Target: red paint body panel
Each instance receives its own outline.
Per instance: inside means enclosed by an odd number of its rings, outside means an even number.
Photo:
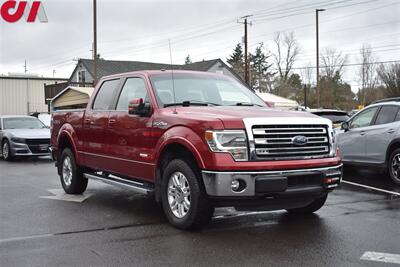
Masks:
[[[165,148],[172,144],[180,144],[190,151],[193,155],[201,169],[220,171],[257,171],[299,169],[334,166],[340,164],[341,160],[340,156],[332,158],[282,161],[256,161],[238,162],[234,161],[231,155],[226,153],[215,153],[210,150],[204,139],[204,132],[209,129],[221,130],[226,129],[245,129],[243,118],[282,117],[315,117],[314,115],[306,113],[249,107],[244,106],[238,107],[211,106],[207,107],[179,107],[159,108],[149,79],[149,75],[163,73],[159,71],[149,71],[115,75],[104,78],[100,81],[88,104],[86,110],[58,112],[53,113],[51,142],[53,150],[53,157],[58,158],[60,151],[59,146],[62,138],[67,138],[72,145],[79,165],[99,170],[153,182],[155,178],[156,168],[159,163],[160,156]],[[144,79],[152,106],[152,114],[148,117],[129,115],[127,111],[95,111],[91,109],[92,103],[99,88],[104,80],[115,79],[121,79],[120,87],[126,77],[139,77]],[[195,73],[201,75],[211,75],[208,74]]]

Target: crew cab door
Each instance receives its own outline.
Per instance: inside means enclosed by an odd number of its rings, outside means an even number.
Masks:
[[[108,144],[110,139],[106,134],[109,120],[110,108],[115,102],[115,98],[120,81],[120,79],[115,79],[111,80],[107,80],[102,83],[95,96],[94,100],[91,104],[91,106],[86,109],[85,116],[83,119],[84,135],[84,144],[83,159],[86,166],[94,169],[103,171],[109,168],[110,163],[107,157]]]
[[[151,103],[147,86],[144,78],[140,76],[127,77],[123,85],[117,100],[115,108],[110,113],[106,134],[110,139],[108,154],[111,163],[110,172],[134,178],[146,179],[152,182],[154,174],[154,148],[157,142],[152,135],[152,124],[151,113],[146,116],[132,115],[128,114],[128,110],[129,102],[134,99],[142,98],[144,102]]]
[[[377,116],[375,123],[369,129],[366,133],[366,162],[370,163],[374,163],[381,164],[385,162],[387,149],[391,141],[394,140],[397,130],[399,126],[399,122],[396,122],[396,117],[400,117],[399,106],[391,105],[383,105],[380,109]]]
[[[348,162],[364,162],[366,157],[366,133],[370,130],[370,126],[373,122],[375,118],[378,107],[371,107],[373,108],[368,108],[358,114],[350,120],[349,125],[349,130],[339,135],[339,146],[343,155],[343,161]]]

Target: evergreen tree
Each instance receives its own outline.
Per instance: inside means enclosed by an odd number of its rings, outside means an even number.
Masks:
[[[192,64],[192,61],[189,54],[188,54],[186,58],[185,59],[185,65]]]
[[[244,56],[242,47],[240,43],[238,43],[234,49],[233,53],[230,56],[227,60],[227,61],[235,72],[239,75],[240,75],[243,80],[244,78]]]
[[[255,90],[262,92],[271,92],[271,81],[275,73],[270,72],[269,70],[273,64],[268,62],[270,55],[269,53],[264,53],[263,43],[260,43],[255,50],[254,54],[250,53],[249,57],[250,69],[250,86]]]

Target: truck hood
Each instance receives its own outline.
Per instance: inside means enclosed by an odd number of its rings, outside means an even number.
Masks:
[[[306,118],[309,122],[318,123],[329,124],[331,121],[307,112],[295,111],[282,110],[267,108],[256,107],[226,106],[218,106],[214,107],[177,107],[178,116],[181,116],[185,118],[196,118],[200,120],[215,119],[221,120],[225,128],[244,128],[243,119],[272,118],[282,118],[282,120],[292,120],[289,118],[294,118],[293,122],[296,122],[296,119]]]
[[[9,134],[13,137],[15,137],[27,139],[49,139],[50,137],[50,129],[46,128],[42,128],[44,129],[5,129],[4,132]]]

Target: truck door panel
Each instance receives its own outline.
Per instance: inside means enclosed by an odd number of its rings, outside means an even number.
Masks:
[[[152,121],[151,117],[143,117],[135,115],[128,115],[128,109],[129,101],[133,99],[141,98],[149,102],[148,92],[143,79],[139,77],[131,77],[126,80],[122,89],[121,93],[118,99],[115,111],[111,111],[107,130],[107,134],[110,138],[108,150],[108,155],[112,163],[110,171],[114,173],[118,173],[126,176],[145,179],[151,181],[154,179],[154,149],[156,141],[152,134]]]

